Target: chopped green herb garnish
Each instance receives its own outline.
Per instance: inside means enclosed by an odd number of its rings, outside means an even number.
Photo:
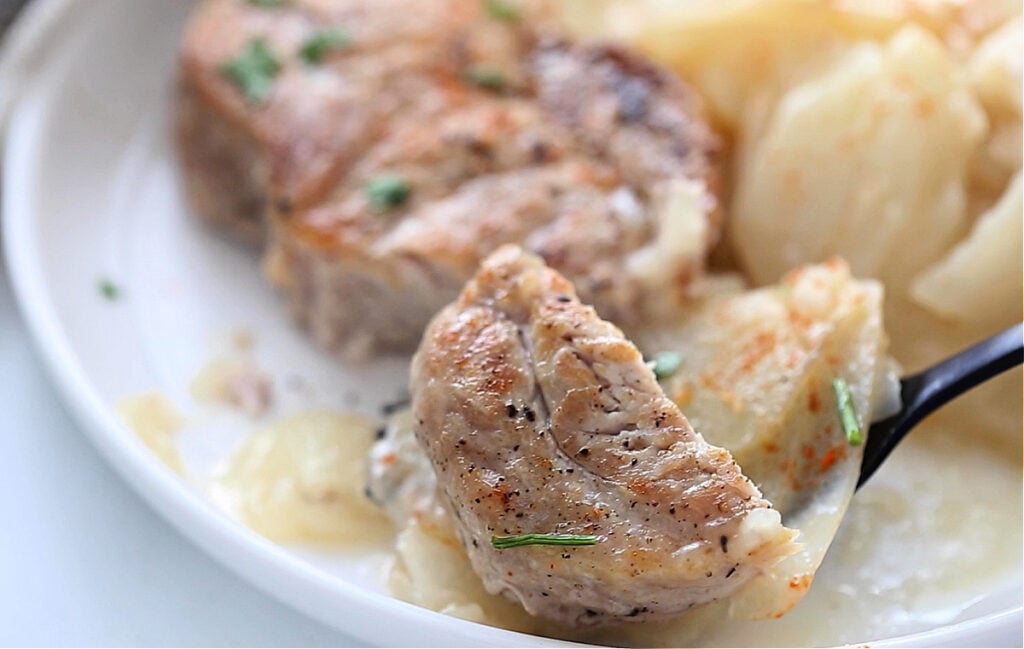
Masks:
[[[504,91],[508,84],[507,78],[503,71],[495,66],[483,64],[479,64],[469,68],[466,73],[466,78],[468,82],[476,86],[494,91],[499,93]]]
[[[104,298],[110,301],[115,301],[120,297],[121,293],[120,288],[112,281],[106,278],[101,278],[98,282],[97,286],[100,293]]]
[[[267,8],[278,8],[286,5],[291,0],[248,0],[249,5]]]
[[[507,0],[484,0],[484,7],[488,15],[492,18],[499,20],[512,21],[518,19],[520,14],[519,8],[513,3]]]
[[[546,534],[529,534],[509,536],[493,536],[491,540],[492,546],[497,549],[504,549],[532,545],[579,546],[586,546],[595,545],[598,541],[598,537],[591,535],[557,534],[550,533]]]
[[[248,101],[261,102],[268,96],[275,78],[281,68],[281,64],[278,58],[269,47],[265,39],[257,37],[249,40],[244,50],[235,58],[224,63],[221,68],[222,73],[236,85]]]
[[[849,444],[853,446],[860,446],[864,441],[864,437],[857,418],[849,388],[846,382],[840,378],[833,378],[832,385],[836,399],[837,410],[842,427]]]
[[[404,203],[411,194],[411,187],[403,177],[396,175],[383,175],[375,178],[369,182],[366,189],[370,204],[374,211],[380,213],[386,212]]]
[[[676,373],[680,368],[682,364],[683,358],[682,354],[678,352],[666,351],[657,354],[651,362],[653,371],[656,377],[659,381],[670,377]]]
[[[346,30],[337,28],[320,31],[305,41],[299,51],[301,57],[310,64],[320,64],[330,51],[343,48],[350,44],[352,40],[350,33]]]

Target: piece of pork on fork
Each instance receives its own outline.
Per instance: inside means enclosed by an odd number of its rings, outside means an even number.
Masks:
[[[416,436],[430,458],[473,565],[490,592],[500,592],[523,605],[527,611],[573,626],[663,618],[730,595],[754,576],[795,550],[794,534],[725,450],[706,443],[662,390],[637,348],[615,327],[578,300],[569,281],[517,246],[504,246],[488,258],[457,300],[439,313],[431,323],[412,364],[411,385]],[[577,547],[527,546],[496,550],[492,537],[550,533],[597,536],[595,545]]]

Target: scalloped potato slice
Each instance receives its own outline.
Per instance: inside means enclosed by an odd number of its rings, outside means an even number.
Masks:
[[[1022,167],[1022,68],[1021,53],[1024,39],[1021,17],[1017,16],[985,38],[971,54],[966,68],[971,86],[988,115],[990,126],[985,142],[974,158],[971,171],[971,186],[973,202],[984,207],[991,206],[1004,190],[1012,177]]]
[[[783,515],[785,525],[799,530],[803,551],[784,560],[732,598],[730,609],[735,617],[760,619],[780,616],[798,602],[806,592],[843,517],[857,482],[863,447],[850,445],[840,424],[832,384],[834,377],[845,380],[851,390],[860,428],[865,431],[875,415],[886,411],[899,398],[894,364],[887,357],[887,339],[882,327],[882,287],[875,281],[854,281],[845,263],[836,259],[824,265],[806,267],[789,273],[782,284],[713,301],[678,331],[648,342],[648,352],[669,349],[682,353],[682,368],[663,383],[667,393],[676,400],[692,423],[710,442],[728,448],[743,469]]]
[[[1022,316],[1022,292],[1021,261],[1024,256],[1022,224],[1022,177],[1019,171],[998,203],[981,217],[968,237],[958,244],[947,257],[924,272],[915,280],[912,289],[913,298],[940,317],[969,325],[980,331],[993,330],[1006,326]]]
[[[1021,58],[1022,36],[1022,21],[1019,15],[1007,22],[983,40],[972,54],[968,62],[967,67],[970,83],[984,106],[993,113],[999,113],[1011,118],[1015,116],[1019,119],[1022,109],[1022,63]]]
[[[732,215],[733,240],[746,268],[757,283],[766,283],[794,266],[838,255],[848,260],[855,274],[883,279],[890,291],[902,291],[917,271],[940,258],[966,229],[966,179],[968,160],[984,133],[986,117],[971,94],[963,74],[935,38],[920,28],[906,27],[884,45],[862,44],[851,49],[824,74],[792,88],[775,106],[761,136],[741,151]]]

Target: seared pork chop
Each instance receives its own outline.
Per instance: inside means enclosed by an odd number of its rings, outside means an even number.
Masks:
[[[725,450],[707,444],[664,393],[635,346],[615,327],[578,300],[571,283],[534,256],[508,245],[492,255],[458,298],[432,321],[414,359],[411,380],[415,434],[429,456],[475,570],[491,592],[503,592],[531,613],[575,625],[662,618],[729,595],[794,550],[793,534]],[[491,537],[550,533],[597,536],[597,544],[583,547],[530,546],[496,550]]]
[[[486,255],[503,243],[519,243],[568,276],[602,315],[625,325],[650,321],[676,304],[717,237],[717,141],[706,124],[698,98],[681,82],[633,53],[614,46],[576,45],[560,36],[544,1],[487,3],[480,0],[292,0],[273,7],[241,0],[209,0],[199,6],[187,30],[181,56],[182,86],[177,125],[186,186],[194,208],[208,220],[228,224],[253,239],[269,229],[266,272],[288,297],[295,315],[329,348],[360,352],[413,349],[431,315],[455,297]],[[328,43],[311,62],[306,48],[319,42]]]

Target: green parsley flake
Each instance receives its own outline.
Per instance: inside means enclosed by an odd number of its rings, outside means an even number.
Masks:
[[[652,362],[652,369],[656,377],[659,381],[670,377],[676,373],[681,367],[683,360],[682,354],[678,352],[667,351],[656,354]]]
[[[491,540],[492,546],[498,550],[531,545],[574,546],[588,546],[595,545],[599,540],[597,536],[588,535],[560,534],[549,533],[545,534],[530,534],[507,536],[493,536]]]
[[[120,288],[112,281],[106,278],[102,278],[97,282],[97,287],[100,295],[109,301],[114,301],[118,300],[121,294]]]
[[[853,446],[860,446],[864,441],[863,433],[859,425],[848,385],[842,378],[833,378],[832,385],[835,395],[838,414],[842,427],[849,444]]]
[[[517,20],[520,14],[519,9],[515,4],[506,0],[484,0],[484,6],[485,10],[490,17],[497,20],[512,21]]]
[[[244,50],[235,58],[224,63],[221,68],[222,74],[234,83],[243,94],[248,101],[257,103],[263,101],[269,95],[274,79],[281,69],[281,64],[278,58],[269,47],[265,39],[257,37],[249,40]]]
[[[504,91],[508,85],[508,81],[503,71],[495,66],[483,64],[479,64],[469,68],[466,73],[466,78],[468,82],[476,86],[494,91],[499,93]]]
[[[378,213],[384,213],[404,203],[411,196],[411,187],[403,177],[396,175],[383,175],[375,178],[369,182],[366,189],[370,204],[374,211]]]
[[[290,0],[247,0],[249,5],[265,8],[277,8],[282,7],[288,4]]]
[[[306,62],[314,65],[322,63],[330,51],[348,46],[352,41],[350,33],[346,30],[337,28],[320,31],[304,42],[299,51],[300,55]]]

